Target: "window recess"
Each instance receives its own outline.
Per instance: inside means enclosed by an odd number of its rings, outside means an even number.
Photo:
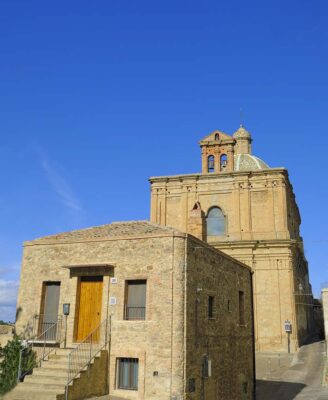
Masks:
[[[146,314],[146,289],[147,285],[146,280],[130,280],[126,282],[126,288],[125,311],[125,320],[145,320]]]

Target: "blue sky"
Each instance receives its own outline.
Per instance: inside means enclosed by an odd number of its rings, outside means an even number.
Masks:
[[[62,1],[52,2],[21,0],[0,0],[0,173],[1,183],[0,212],[0,319],[13,320],[23,241],[62,231],[122,220],[149,218],[149,176],[196,172],[200,171],[200,153],[197,141],[215,129],[232,133],[239,127],[239,109],[243,107],[245,127],[253,133],[254,152],[271,166],[288,168],[302,216],[302,229],[314,292],[318,296],[322,285],[328,285],[327,236],[327,179],[328,33],[326,21],[328,6],[324,0],[212,1]]]

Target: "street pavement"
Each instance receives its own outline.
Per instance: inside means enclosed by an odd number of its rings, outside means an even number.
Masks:
[[[323,377],[325,362],[325,347],[324,342],[318,342],[302,347],[298,353],[292,357],[288,355],[258,355],[257,360],[257,400],[328,400],[328,388],[322,386]]]

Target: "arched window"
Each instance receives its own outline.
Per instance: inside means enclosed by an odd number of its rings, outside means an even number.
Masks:
[[[208,172],[210,173],[215,171],[215,167],[214,163],[215,159],[213,155],[209,155],[211,156],[208,156]]]
[[[222,154],[220,158],[220,169],[221,171],[225,169],[227,165],[227,156],[226,154]]]
[[[215,140],[218,141],[219,141],[219,134],[215,134]]]
[[[226,227],[225,226],[226,224],[225,217],[222,211],[219,207],[212,207],[209,211],[207,217],[206,222],[207,220],[207,236],[219,236],[224,235],[226,231]]]

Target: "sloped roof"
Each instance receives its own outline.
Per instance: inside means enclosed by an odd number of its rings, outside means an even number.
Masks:
[[[199,143],[201,144],[211,142],[217,142],[215,138],[218,133],[219,136],[219,140],[233,140],[233,138],[229,135],[221,131],[217,130],[215,130],[210,134],[201,139]]]
[[[27,243],[33,243],[52,242],[56,241],[60,242],[64,241],[81,240],[104,238],[127,237],[132,236],[134,237],[139,236],[171,234],[175,232],[180,233],[180,232],[172,228],[155,224],[145,220],[146,221],[136,221],[114,222],[110,224],[92,227],[84,229],[76,230],[43,237],[33,240]]]

